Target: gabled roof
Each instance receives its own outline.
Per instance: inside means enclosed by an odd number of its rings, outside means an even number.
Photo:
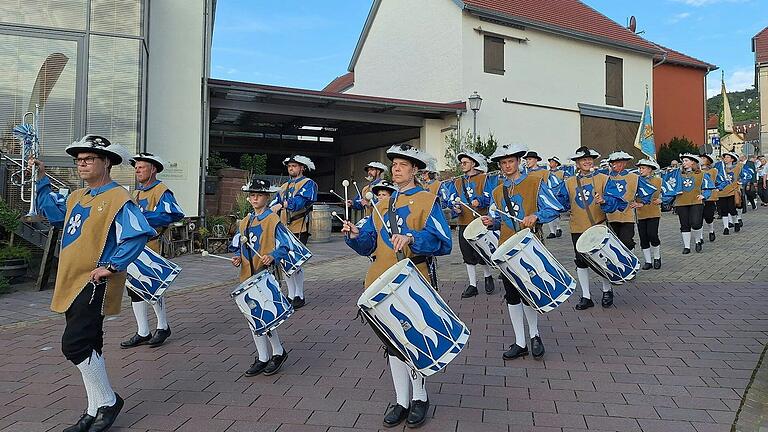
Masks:
[[[764,63],[768,63],[768,27],[767,27],[754,36],[752,40],[752,50],[755,54],[756,62],[758,64]]]
[[[719,126],[719,116],[715,114],[713,114],[709,116],[706,124],[706,128],[709,129],[717,129]]]
[[[461,9],[482,17],[490,18],[511,24],[528,27],[594,43],[622,48],[649,54],[662,54],[658,47],[578,0],[452,0]],[[353,71],[374,19],[382,0],[374,0],[347,70]]]
[[[349,72],[345,74],[337,77],[322,89],[323,92],[342,93],[350,88],[354,85],[354,72]]]
[[[716,65],[710,64],[672,49],[656,44],[661,49],[666,53],[653,57],[657,61],[685,66],[702,69],[715,70],[719,68]]]

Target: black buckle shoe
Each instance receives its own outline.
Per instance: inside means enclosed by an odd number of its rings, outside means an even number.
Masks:
[[[703,246],[703,241],[697,241],[695,245],[695,251],[698,253],[702,252]]]
[[[737,223],[734,228],[735,233],[736,232],[740,232],[741,228],[741,224]]]
[[[727,228],[725,228],[723,232],[723,235],[729,235],[729,229]]]
[[[582,297],[581,297],[578,303],[575,307],[576,310],[584,310],[589,308],[594,307],[594,302],[590,299]]]
[[[661,260],[660,258],[658,259],[654,259],[653,266],[653,268],[657,270],[660,269],[661,269]]]
[[[691,251],[690,248],[684,248],[682,252],[683,256],[684,255],[690,254]]]
[[[728,228],[734,228],[734,224],[730,222],[729,222],[728,226],[730,227]]]
[[[138,346],[147,344],[152,338],[151,333],[146,336],[141,336],[136,332],[129,340],[121,342],[120,345],[123,349],[136,347]]]
[[[516,344],[511,345],[509,350],[503,353],[503,360],[512,360],[520,357],[527,356],[529,352],[527,347],[521,347]]]
[[[273,355],[269,361],[263,372],[265,376],[275,375],[281,368],[287,358],[287,352],[285,352],[281,355]]]
[[[603,292],[601,304],[603,308],[608,308],[612,306],[613,305],[614,295],[613,290],[611,290],[607,292]]]
[[[298,297],[294,297],[293,301],[291,302],[294,308],[294,309],[298,309],[304,306],[306,302],[305,302],[304,298],[301,298],[297,296]]]
[[[408,416],[408,408],[402,406],[396,403],[389,412],[385,416],[383,422],[383,427],[389,428],[397,426],[403,422]]]
[[[743,220],[739,219],[737,223],[737,226],[742,227],[744,226]]]
[[[429,401],[413,400],[407,417],[406,426],[410,428],[417,428],[421,426],[426,420],[429,407]]]
[[[171,334],[171,330],[169,326],[167,329],[157,329],[155,333],[152,337],[148,342],[148,345],[153,348],[161,346]]]
[[[560,238],[561,236],[562,238],[562,229],[557,229],[556,233],[556,237]]]
[[[539,359],[544,355],[545,351],[543,343],[539,335],[537,335],[531,339],[530,345],[531,347],[531,353],[534,359]]]
[[[709,235],[709,240],[710,242],[714,242],[716,238],[715,234],[714,232],[710,232]]]
[[[643,264],[642,269],[643,270],[647,270],[652,269],[653,265],[650,263],[647,262]]]
[[[493,276],[487,276],[489,277],[485,277],[484,284],[485,282],[485,290],[486,294],[490,295],[491,294],[495,291],[495,286],[493,278]]]
[[[255,360],[251,367],[243,374],[247,377],[251,377],[263,373],[269,362],[260,361],[257,356]]]
[[[103,432],[109,429],[115,421],[117,417],[124,405],[124,400],[116,393],[116,401],[114,405],[110,406],[100,407],[98,408],[96,417],[87,432]]]
[[[472,297],[478,295],[478,291],[476,287],[472,285],[470,285],[461,293],[461,298],[467,298]]]
[[[551,234],[547,235],[546,239],[553,239],[557,237],[555,233],[549,233]]]
[[[93,422],[95,417],[88,415],[86,411],[75,424],[63,430],[63,432],[87,432]]]

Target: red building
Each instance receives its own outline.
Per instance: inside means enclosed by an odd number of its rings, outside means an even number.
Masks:
[[[667,55],[657,56],[653,72],[653,116],[655,140],[657,148],[667,143],[674,137],[685,137],[701,147],[708,139],[707,133],[706,96],[706,77],[709,72],[718,68],[714,65],[710,64],[665,47],[659,46]]]

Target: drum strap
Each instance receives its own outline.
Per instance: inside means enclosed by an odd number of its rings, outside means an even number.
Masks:
[[[392,236],[400,234],[395,210],[396,203],[399,193],[397,193],[390,198],[390,202],[387,211],[387,217],[389,222],[390,230],[390,240],[391,242]],[[396,254],[398,261],[404,260],[405,256],[402,250],[395,253]]]
[[[503,197],[507,208],[507,212],[511,214],[513,207],[510,197],[510,188],[514,194],[514,180],[512,183],[512,187],[508,188],[502,184]],[[519,226],[516,220],[512,219],[512,223],[516,233],[519,231]],[[516,217],[518,215],[511,215]]]
[[[593,217],[590,210],[590,206],[586,202],[583,186],[581,182],[581,176],[578,174],[576,174],[577,189],[577,193],[582,202],[585,204],[585,209],[591,226],[596,225]]]
[[[241,256],[246,257],[244,245],[249,241],[247,234],[249,229],[252,225],[255,216],[252,212],[249,216],[248,225],[247,225],[244,233],[241,233]],[[248,259],[248,262],[250,270],[250,274],[253,275],[255,274],[252,261],[256,254],[251,251],[252,254],[250,259]]]

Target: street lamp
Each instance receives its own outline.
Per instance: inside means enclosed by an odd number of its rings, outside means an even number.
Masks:
[[[482,99],[476,91],[468,97],[470,109],[471,109],[473,113],[473,139],[476,140],[477,138],[477,112],[481,109]]]

